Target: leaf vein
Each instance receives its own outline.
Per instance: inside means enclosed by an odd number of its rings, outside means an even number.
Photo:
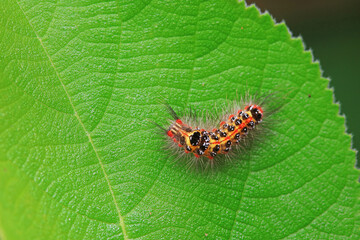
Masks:
[[[51,65],[53,68],[55,73],[63,88],[71,106],[73,108],[75,117],[76,117],[88,138],[98,160],[105,178],[111,195],[113,199],[114,204],[116,208],[119,220],[119,225],[121,228],[124,235],[124,239],[128,239],[128,238],[125,227],[124,219],[122,215],[121,214],[119,206],[118,206],[114,192],[108,176],[105,169],[104,165],[97,151],[91,136],[90,134],[85,127],[85,126],[77,112],[75,107],[68,92],[64,83],[63,82],[57,69],[42,40],[38,34],[34,27],[28,18],[25,12],[17,0],[15,0],[17,4],[34,33],[39,41],[40,44]]]

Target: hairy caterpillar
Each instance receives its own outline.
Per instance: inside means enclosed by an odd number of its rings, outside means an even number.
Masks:
[[[194,165],[203,169],[209,167],[213,167],[216,163],[220,163],[224,160],[239,159],[238,155],[245,150],[249,149],[253,141],[258,136],[259,129],[267,129],[270,117],[274,113],[282,106],[279,102],[274,99],[281,99],[273,96],[276,94],[270,94],[265,97],[259,97],[255,95],[251,97],[247,94],[244,99],[231,102],[228,107],[222,107],[213,109],[207,112],[200,111],[200,117],[191,110],[179,116],[175,111],[168,103],[164,103],[172,117],[169,121],[169,125],[163,126],[156,125],[163,131],[167,144],[167,148],[173,154],[182,162],[186,162],[189,166]]]
[[[242,138],[246,137],[249,131],[253,130],[262,120],[263,116],[263,109],[259,106],[254,104],[245,107],[244,110],[240,109],[235,114],[231,114],[226,121],[220,122],[220,126],[209,131],[204,129],[194,128],[188,125],[181,120],[169,105],[169,109],[172,114],[174,121],[167,130],[167,134],[174,142],[178,144],[178,147],[183,148],[185,153],[192,153],[196,158],[200,158],[202,156],[206,157],[211,160],[219,154],[227,154],[231,149],[231,145],[239,144]]]

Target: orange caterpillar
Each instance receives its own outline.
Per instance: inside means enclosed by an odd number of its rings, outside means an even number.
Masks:
[[[232,146],[239,144],[240,140],[244,138],[256,125],[262,122],[263,115],[263,111],[261,107],[254,104],[252,104],[245,107],[244,110],[238,110],[236,114],[231,114],[226,121],[222,121],[219,128],[209,131],[197,128],[194,129],[180,120],[174,110],[169,105],[168,107],[174,119],[174,120],[170,126],[166,131],[167,135],[181,148],[183,148],[185,153],[192,153],[197,159],[203,156],[212,159],[219,155],[228,153],[231,149]]]

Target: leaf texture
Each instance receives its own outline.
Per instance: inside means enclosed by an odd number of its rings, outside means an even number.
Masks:
[[[94,0],[81,1],[23,0],[3,0],[0,4],[0,117],[0,235],[4,240],[19,239],[277,239],[359,239],[359,196],[358,171],[354,170],[355,152],[350,149],[352,139],[345,133],[344,118],[338,115],[339,106],[333,103],[332,91],[327,88],[328,80],[321,77],[319,64],[313,62],[311,53],[305,50],[301,39],[293,38],[284,24],[276,24],[269,14],[260,14],[256,7],[233,1],[116,1]],[[270,129],[273,134],[267,135],[234,163],[211,174],[193,173],[173,162],[175,157],[162,150],[163,140],[149,120],[165,124],[168,115],[159,101],[165,99],[177,110],[185,110],[189,105],[196,109],[211,111],[214,106],[235,99],[247,91],[262,94],[281,92],[287,96]]]

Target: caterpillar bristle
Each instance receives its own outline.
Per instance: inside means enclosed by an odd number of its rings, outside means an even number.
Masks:
[[[179,119],[178,115],[176,113],[172,107],[167,103],[165,102],[164,104],[167,108],[170,114],[173,118],[175,120]]]

